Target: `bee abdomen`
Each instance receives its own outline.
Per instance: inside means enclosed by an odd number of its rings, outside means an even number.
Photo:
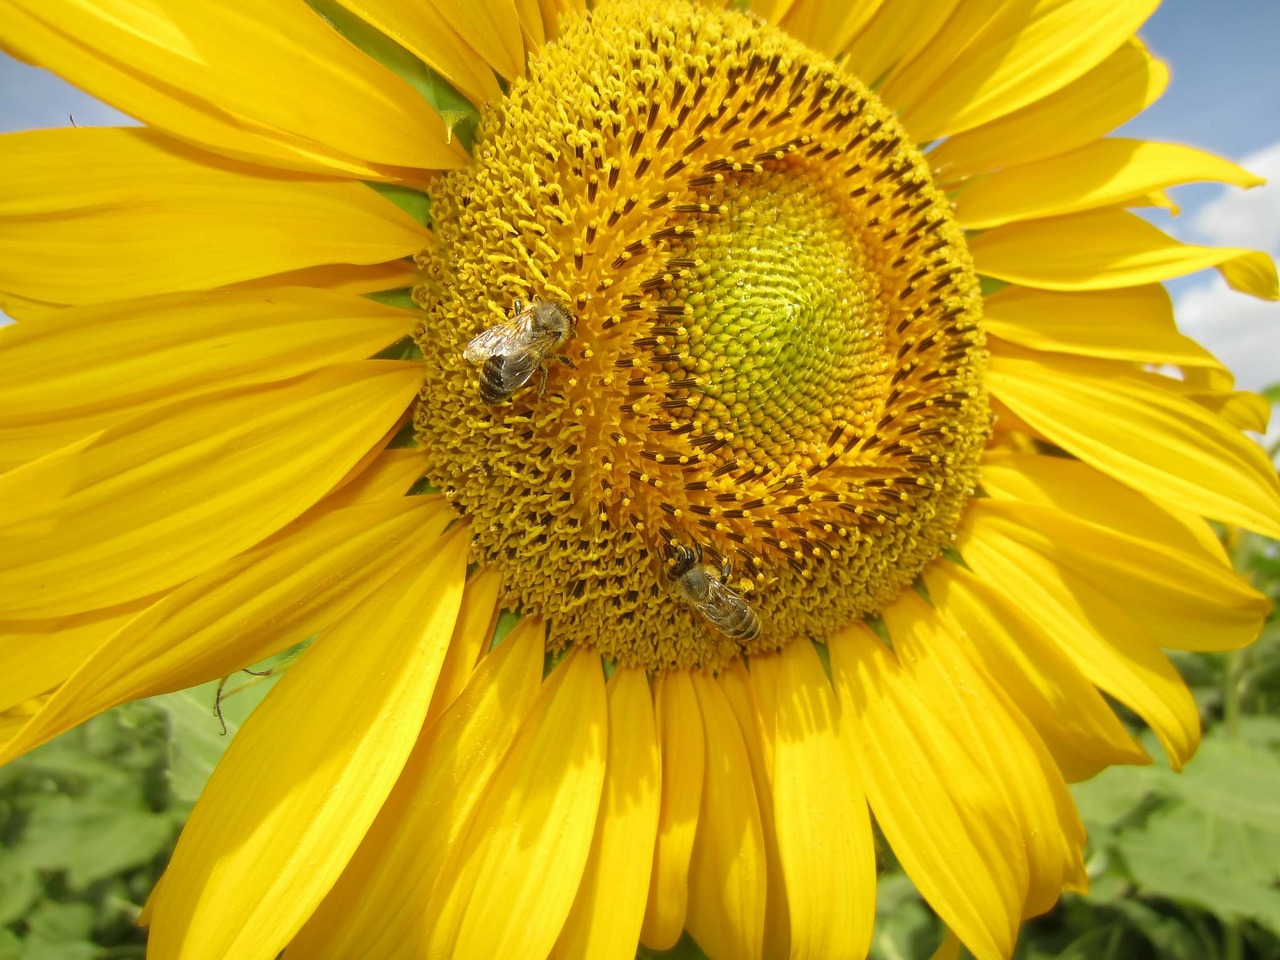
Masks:
[[[746,602],[742,601],[734,606],[726,616],[718,624],[724,634],[731,639],[741,641],[749,641],[755,639],[760,631],[760,621],[758,615]]]
[[[479,376],[479,390],[481,398],[486,404],[495,405],[506,402],[509,398],[510,392],[505,381],[505,355],[498,354],[487,357],[481,368]]]

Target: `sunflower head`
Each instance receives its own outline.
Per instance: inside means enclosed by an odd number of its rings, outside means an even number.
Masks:
[[[527,74],[483,116],[472,166],[444,177],[432,194],[436,243],[423,259],[429,279],[415,293],[426,315],[416,334],[427,363],[416,423],[437,484],[471,522],[478,559],[502,569],[511,605],[553,618],[555,645],[588,644],[615,662],[657,668],[722,665],[728,658],[826,634],[887,604],[947,545],[972,487],[987,428],[978,283],[949,204],[894,116],[857,80],[776,29],[742,13],[679,4],[625,0],[578,19],[531,60]],[[464,348],[483,330],[505,323],[514,303],[552,298],[576,320],[562,363],[546,362],[511,404],[496,405]],[[762,626],[749,640],[725,631],[713,611],[683,600],[676,557],[692,549],[709,556],[731,605],[746,604]]]

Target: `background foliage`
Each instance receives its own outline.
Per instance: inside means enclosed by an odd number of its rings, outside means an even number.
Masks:
[[[1087,897],[1067,895],[1054,911],[1025,925],[1016,957],[1025,960],[1280,960],[1280,622],[1273,613],[1256,645],[1234,654],[1174,654],[1199,703],[1206,734],[1196,759],[1177,776],[1162,765],[1113,769],[1073,789],[1090,836],[1087,860],[1093,890]],[[212,713],[216,684],[120,706],[0,770],[0,960],[110,960],[144,957],[145,935],[134,923],[197,796],[227,744]],[[887,861],[880,878],[873,960],[927,960],[941,938],[938,923],[902,873]],[[1280,543],[1232,531],[1227,534],[1238,568],[1275,601],[1280,601]],[[230,680],[224,713],[231,734],[275,681],[241,674]],[[703,955],[687,938],[671,952],[638,956],[690,960]],[[1160,758],[1160,748],[1148,736],[1149,753]]]

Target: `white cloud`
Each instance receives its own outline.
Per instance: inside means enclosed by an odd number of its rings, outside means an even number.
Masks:
[[[1280,380],[1280,303],[1261,301],[1229,289],[1218,274],[1207,274],[1204,282],[1183,292],[1175,301],[1179,328],[1211,350],[1235,373],[1240,388],[1258,390]],[[1280,255],[1280,142],[1241,159],[1242,166],[1268,179],[1267,185],[1246,191],[1228,187],[1216,198],[1204,204],[1192,217],[1183,238],[1191,242],[1265,250],[1274,257]]]

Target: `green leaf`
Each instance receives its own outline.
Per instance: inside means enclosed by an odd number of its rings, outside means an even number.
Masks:
[[[27,919],[28,931],[22,954],[23,960],[90,960],[97,955],[99,948],[89,940],[94,926],[95,910],[90,904],[78,902],[64,903],[46,901],[40,904]]]
[[[40,880],[34,867],[10,851],[6,851],[6,855],[0,859],[0,927],[19,918],[38,897],[41,891]]]

